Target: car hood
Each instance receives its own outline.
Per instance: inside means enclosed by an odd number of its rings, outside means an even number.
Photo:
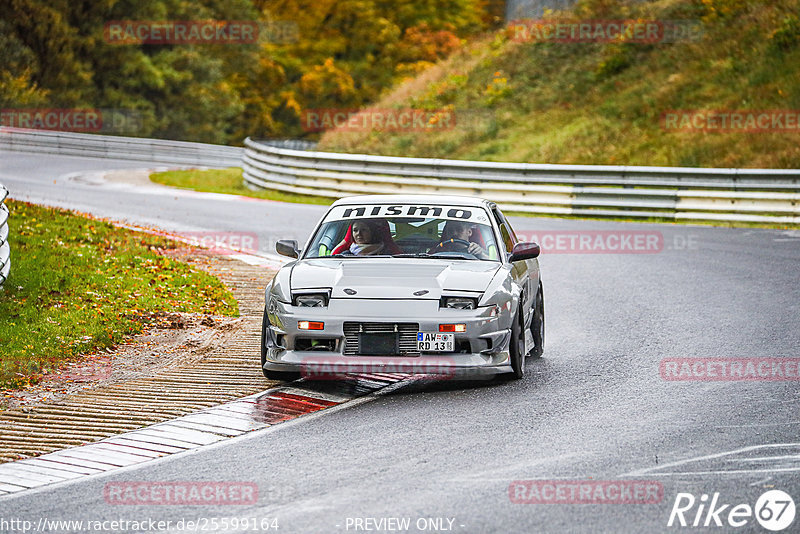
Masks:
[[[484,292],[501,264],[497,262],[455,260],[378,258],[302,260],[294,265],[291,275],[291,286],[292,290],[314,288],[332,288],[332,298],[369,298],[402,299],[410,298],[439,299],[445,290]],[[426,290],[424,295],[413,295]]]

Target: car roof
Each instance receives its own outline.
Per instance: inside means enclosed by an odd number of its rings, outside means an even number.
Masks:
[[[396,195],[386,194],[388,195],[361,195],[345,197],[334,202],[332,206],[359,204],[406,204],[423,203],[441,205],[451,205],[477,207],[483,207],[490,203],[489,201],[479,197],[450,195],[410,194]]]

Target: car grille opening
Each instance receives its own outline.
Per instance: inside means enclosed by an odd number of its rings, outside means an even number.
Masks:
[[[302,338],[295,338],[295,350],[302,351],[311,351],[334,352],[336,349],[336,339]]]
[[[417,348],[417,333],[419,330],[419,323],[384,323],[362,322],[344,322],[343,329],[345,337],[344,354],[349,355],[369,354],[369,350],[366,346],[363,351],[359,349],[359,334],[396,334],[398,350],[396,356],[419,356],[420,354]]]

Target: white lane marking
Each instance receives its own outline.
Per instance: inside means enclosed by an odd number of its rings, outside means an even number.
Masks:
[[[18,461],[15,465],[19,470],[34,472],[32,473],[49,474],[60,477],[64,479],[81,477],[85,474],[72,471],[45,466],[38,464],[23,464]]]
[[[180,421],[171,421],[170,424],[174,426],[199,430],[222,435],[229,437],[242,434],[245,431],[240,431],[192,422],[182,420]]]
[[[174,425],[167,421],[157,425],[158,431],[168,432],[177,436],[182,435],[186,435],[187,439],[198,440],[202,439],[206,441],[202,445],[213,443],[220,440],[225,439],[230,436],[204,430],[199,430],[178,425]],[[200,436],[190,438],[187,436]]]
[[[731,459],[725,461],[732,462],[756,462],[773,460],[796,459],[800,459],[800,455],[786,455],[782,456],[771,456],[751,458]]]
[[[303,388],[288,386],[277,388],[275,391],[279,391],[290,394],[303,395],[311,398],[339,403],[346,402],[354,397],[343,395],[339,395],[332,393],[327,393],[309,390]]]
[[[698,475],[711,474],[729,474],[787,472],[796,471],[800,471],[800,464],[792,467],[764,469],[736,470],[681,471],[671,472],[661,472],[663,470],[688,464],[723,458],[722,457],[759,450],[766,449],[800,447],[800,443],[769,444],[750,446],[728,451],[671,462],[654,467],[638,469],[622,475],[622,477],[628,476],[635,477],[647,475],[664,476]]]
[[[44,484],[48,484],[51,482],[43,481],[37,476],[30,476],[22,475],[21,477],[17,471],[11,471],[5,472],[0,473],[0,482],[7,484],[17,485],[29,488],[33,488]]]
[[[751,487],[759,485],[769,481],[770,480],[772,480],[773,476],[772,478],[771,476],[764,479],[754,482],[748,485]]]
[[[58,475],[58,476],[50,474],[39,472],[34,473],[26,470],[20,469],[12,464],[9,468],[5,469],[3,475],[6,476],[15,476],[25,480],[27,482],[50,483],[65,480],[69,478],[68,476]]]
[[[716,475],[739,474],[771,473],[790,472],[800,471],[800,466],[795,467],[785,468],[752,469],[738,470],[723,470],[701,471],[691,471],[669,472],[651,472],[647,473],[647,476],[693,476]],[[631,474],[621,476],[643,476],[641,475],[631,473]]]
[[[28,488],[11,484],[4,483],[0,482],[0,489],[4,494],[13,493],[20,491],[24,491],[30,488]]]
[[[171,422],[185,421],[228,429],[241,433],[263,428],[266,424],[259,423],[251,421],[242,421],[226,414],[222,414],[217,411],[204,410],[204,411],[191,414]]]
[[[259,202],[268,203],[277,201],[240,195],[205,192],[167,186],[153,182],[146,185],[136,183],[111,181],[106,179],[106,175],[122,172],[145,172],[150,173],[174,170],[185,170],[204,169],[194,166],[175,166],[173,167],[161,167],[96,171],[81,171],[69,173],[58,177],[57,180],[64,180],[112,190],[134,190],[138,193],[179,198],[190,198],[231,202]]]
[[[51,453],[44,456],[33,458],[55,462],[69,466],[92,468],[101,471],[106,471],[119,468],[116,465],[100,461],[87,460]],[[21,460],[21,462],[27,462],[30,460]],[[2,466],[0,466],[0,472],[2,472]]]
[[[109,438],[103,441],[112,444],[118,444],[125,445],[130,447],[149,451],[171,453],[181,452],[187,449],[177,447],[164,445],[148,442],[137,441],[129,439],[117,437]]]
[[[136,431],[134,433],[140,436],[148,436],[161,437],[181,441],[199,446],[208,445],[225,439],[224,437],[213,434],[188,435],[163,427],[160,422],[158,425],[152,425]]]
[[[80,466],[53,461],[42,457],[36,457],[21,461],[15,462],[15,466],[20,464],[49,467],[55,469],[69,471],[83,475],[95,474],[104,470],[91,467]]]
[[[161,445],[176,448],[181,450],[175,452],[180,452],[200,447],[198,444],[157,436],[153,436],[133,431],[127,433],[116,435],[123,437],[128,440],[144,444],[145,445]]]
[[[72,448],[50,453],[57,458],[73,458],[104,463],[117,467],[121,467],[147,460],[145,458],[138,456],[118,454],[100,450],[86,446]]]
[[[751,424],[729,425],[717,425],[713,428],[741,428],[758,427],[781,426],[793,425],[800,424],[800,421],[791,421],[789,422],[768,423],[758,424]]]
[[[105,442],[103,442],[94,444],[95,450],[125,453],[145,459],[157,458],[163,456],[168,453],[161,452],[147,451],[146,450],[123,445]]]

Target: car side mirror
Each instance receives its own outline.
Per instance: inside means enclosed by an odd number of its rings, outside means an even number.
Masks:
[[[537,258],[540,253],[540,248],[537,243],[529,242],[521,242],[516,244],[513,248],[509,261],[513,262]]]
[[[296,240],[279,240],[276,244],[276,251],[281,255],[290,257],[294,258],[298,258],[299,254],[298,244]]]

